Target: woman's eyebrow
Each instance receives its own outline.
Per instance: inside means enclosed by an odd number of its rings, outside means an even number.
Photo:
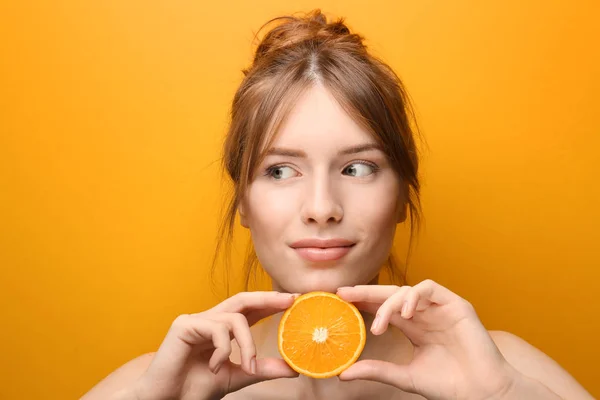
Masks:
[[[382,149],[380,145],[376,143],[367,143],[365,144],[349,147],[340,151],[338,155],[346,155],[359,153],[368,151],[377,150],[381,151]]]
[[[300,158],[307,158],[306,152],[302,150],[286,148],[278,147],[274,147],[267,150],[267,155],[275,155],[291,157]],[[339,155],[346,155],[355,154],[368,151],[377,150],[382,150],[381,146],[376,143],[367,143],[365,144],[357,145],[353,146],[343,149],[338,152]]]
[[[274,148],[270,148],[267,152],[267,155],[276,155],[292,157],[301,158],[306,158],[307,156],[306,152],[305,152],[301,150],[282,148],[272,147]]]

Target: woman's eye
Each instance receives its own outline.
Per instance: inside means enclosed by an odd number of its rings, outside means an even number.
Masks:
[[[274,179],[277,180],[282,180],[287,179],[293,177],[297,175],[296,171],[292,168],[288,166],[275,166],[268,169],[268,175]]]
[[[353,163],[344,168],[343,173],[350,176],[362,177],[367,176],[375,172],[376,168],[374,166],[363,163]]]

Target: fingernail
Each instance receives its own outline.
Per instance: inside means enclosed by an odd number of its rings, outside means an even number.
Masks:
[[[403,305],[401,312],[401,316],[404,318],[406,318],[407,317],[409,305],[408,302],[405,302]]]
[[[214,374],[216,375],[220,371],[222,364],[219,364],[214,368],[213,373]]]
[[[345,372],[341,373],[343,374],[338,375],[338,379],[342,381],[348,381],[353,379],[350,375]]]
[[[371,329],[371,332],[375,333],[379,328],[381,318],[378,314],[373,322]]]
[[[256,374],[256,358],[254,357],[253,356],[250,362],[252,376]]]
[[[352,287],[346,286],[345,287],[341,287],[337,289],[338,292],[344,290],[350,289]]]
[[[299,293],[293,293],[295,294],[291,294],[291,298],[294,300],[298,298],[300,295]]]

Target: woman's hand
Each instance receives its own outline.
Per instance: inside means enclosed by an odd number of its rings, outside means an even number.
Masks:
[[[294,299],[294,295],[272,292],[248,292],[237,294],[209,310],[201,313],[179,316],[173,323],[147,370],[135,384],[134,391],[136,398],[140,400],[187,399],[194,400],[220,398],[227,394],[259,381],[277,378],[298,376],[283,360],[273,358],[257,359],[255,345],[249,328],[261,319],[290,307]],[[231,339],[235,339],[240,348],[241,365],[235,364],[228,360],[232,350]]]
[[[407,365],[400,365],[374,360],[359,361],[339,376],[343,380],[365,379],[387,383],[405,391],[419,394],[429,399],[464,399],[473,400],[499,398],[509,391],[518,374],[505,360],[479,319],[470,303],[433,281],[426,280],[413,287],[403,286],[366,285],[338,289],[338,295],[344,299],[355,304],[358,308],[376,315],[371,330],[374,335],[382,334],[390,324],[399,328],[414,345],[413,360]]]

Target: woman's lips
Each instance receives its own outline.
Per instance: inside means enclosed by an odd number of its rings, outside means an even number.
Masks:
[[[340,238],[323,239],[317,238],[308,238],[297,241],[291,244],[291,247],[302,257],[307,260],[315,262],[322,261],[332,261],[337,260],[346,255],[355,244],[355,243],[349,240]]]
[[[353,246],[345,246],[343,247],[330,247],[326,248],[314,247],[304,247],[294,248],[295,251],[302,257],[307,260],[315,262],[322,261],[332,261],[340,259],[348,253]]]

